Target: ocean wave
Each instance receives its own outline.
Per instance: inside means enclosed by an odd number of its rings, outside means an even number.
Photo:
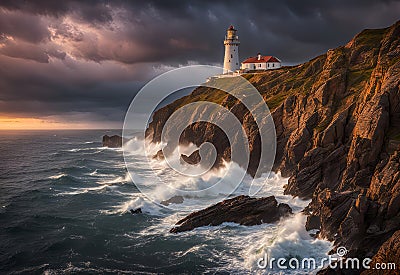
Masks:
[[[140,139],[136,137],[134,137],[124,143],[123,148],[124,154],[128,156],[130,155],[143,156],[152,156],[156,154],[159,150],[161,150],[164,145],[161,143],[149,143]]]
[[[96,146],[98,147],[91,147],[75,148],[60,150],[60,152],[54,153],[53,154],[61,153],[64,152],[75,153],[80,152],[93,151],[99,153],[105,151],[103,150],[116,151],[122,151],[122,148],[113,148],[101,146]],[[87,144],[94,144],[94,142],[90,143]]]
[[[62,173],[60,174],[59,174],[48,177],[50,179],[59,179],[65,177],[66,177],[69,175]]]
[[[316,259],[317,263],[332,249],[332,243],[326,240],[314,239],[305,229],[306,216],[301,213],[297,213],[287,218],[276,224],[264,224],[252,226],[246,226],[233,223],[223,223],[217,226],[203,226],[190,231],[179,233],[179,238],[182,239],[200,238],[205,240],[203,249],[211,253],[213,257],[222,262],[226,263],[223,270],[235,274],[247,273],[252,274],[270,274],[275,270],[278,274],[280,270],[260,269],[257,265],[258,260],[264,256],[267,252],[269,258],[284,258],[288,260],[293,257],[300,259],[312,257]],[[182,216],[176,213],[160,220],[159,224],[150,226],[141,231],[140,235],[146,236],[153,235],[173,235],[169,231],[172,227]],[[315,273],[319,270],[287,270],[288,274],[306,274]],[[213,249],[214,243],[221,242],[230,249],[222,251]],[[183,255],[199,248],[194,246],[177,254]],[[210,271],[214,272],[220,270],[217,268]]]
[[[102,213],[111,215],[118,214],[123,214],[128,212],[132,209],[134,210],[140,208],[142,208],[141,209],[143,213],[155,216],[163,216],[167,215],[165,209],[149,201],[145,198],[143,194],[137,193],[134,194],[130,196],[132,198],[120,204],[115,206],[112,210],[108,210],[102,211]]]
[[[95,178],[111,178],[115,179],[116,177],[119,178],[123,178],[115,174],[110,172],[109,173],[105,172],[99,172],[99,169],[95,169],[95,170],[91,172],[85,173],[85,175]],[[114,171],[116,172],[120,172],[119,169],[118,171]],[[123,167],[119,167],[117,168],[121,168]],[[114,167],[113,165],[112,167]],[[108,181],[107,179],[106,181]],[[123,181],[122,179],[121,181]]]
[[[56,194],[56,196],[77,195],[86,194],[86,193],[102,191],[103,190],[107,190],[112,191],[118,186],[102,185],[101,185],[96,187],[78,188],[70,188],[74,191],[63,191]]]
[[[83,179],[82,178],[78,176],[74,176],[67,173],[61,173],[51,176],[49,176],[48,179],[50,179],[56,182],[64,182],[62,181],[67,180],[72,181],[77,183],[81,183]]]
[[[119,176],[113,179],[109,180],[108,179],[97,182],[100,184],[112,185],[117,184],[122,184],[130,182],[132,182],[131,178],[128,172],[127,174],[126,172],[125,176]]]
[[[250,270],[258,270],[257,261],[267,254],[269,258],[284,258],[288,260],[294,257],[298,259],[313,257],[318,262],[320,262],[321,258],[326,256],[332,248],[332,243],[328,241],[314,238],[305,230],[306,216],[301,213],[297,213],[278,224],[276,233],[271,235],[267,234],[263,235],[259,234],[257,238],[253,238],[246,243],[250,244],[245,250],[245,252],[243,256],[245,260],[245,266]],[[309,274],[308,270],[302,274]],[[272,270],[265,270],[266,273]],[[315,274],[318,270],[314,270]]]
[[[71,152],[75,153],[77,152],[81,152],[85,153],[86,152],[90,152],[85,154],[89,154],[98,153],[104,152],[102,151],[108,148],[106,147],[90,147],[88,148],[76,148],[65,150],[62,151],[65,152]]]
[[[245,171],[237,163],[227,162],[219,169],[215,169],[201,176],[189,178],[166,168],[166,163],[162,161],[153,161],[153,166],[141,172],[140,177],[138,173],[132,174],[133,182],[139,186],[146,194],[151,193],[156,202],[180,195],[184,197],[184,203],[170,206],[176,207],[171,211],[152,203],[144,194],[135,194],[133,198],[115,207],[109,214],[118,214],[125,213],[131,209],[141,208],[144,213],[162,218],[158,222],[137,233],[144,236],[153,235],[169,235],[169,231],[177,221],[187,215],[189,210],[203,208],[220,201],[218,195],[248,195],[251,187],[260,191],[254,196],[258,197],[275,196],[278,202],[290,204],[295,214],[283,220],[277,224],[265,224],[249,227],[231,223],[224,223],[218,226],[207,226],[179,234],[179,238],[190,238],[194,236],[210,240],[221,241],[230,249],[226,253],[218,251],[216,257],[227,263],[226,270],[235,273],[245,273],[252,272],[268,274],[269,270],[260,270],[257,266],[257,261],[267,253],[273,257],[314,257],[318,259],[325,256],[333,248],[330,242],[312,238],[305,229],[306,218],[301,212],[310,200],[303,200],[284,194],[284,187],[288,182],[288,178],[283,178],[279,172],[267,174],[255,179],[247,174],[237,187],[231,184],[235,179]],[[163,178],[164,185],[155,185],[146,178],[146,173],[154,173],[159,177]],[[201,196],[188,192],[182,192],[184,188],[195,190],[206,189]],[[193,247],[179,253],[183,255],[197,249],[207,249],[207,247]],[[206,188],[219,181],[223,183],[212,188]],[[232,256],[232,251],[237,251]]]
[[[284,194],[284,186],[288,183],[288,179],[281,176],[280,172],[267,174],[255,179],[248,175],[244,169],[234,162],[225,162],[223,167],[209,171],[203,175],[195,177],[189,177],[176,172],[171,169],[163,162],[154,163],[151,169],[148,168],[140,173],[131,173],[132,179],[138,189],[142,191],[154,202],[159,203],[172,197],[177,196],[181,196],[185,198],[183,204],[176,205],[172,204],[169,206],[178,210],[194,210],[202,208],[218,202],[232,195],[249,195],[252,188],[260,191],[252,196],[256,197],[275,196],[278,201],[289,204],[295,212],[301,211],[310,202]],[[153,173],[158,178],[158,182],[154,182],[154,177],[148,177],[148,173]],[[243,181],[239,181],[242,177]]]
[[[124,152],[125,160],[128,169],[131,173],[132,179],[136,186],[148,196],[153,201],[159,203],[174,196],[181,196],[185,198],[183,205],[171,205],[168,207],[175,207],[179,210],[193,208],[197,209],[222,200],[231,195],[248,195],[260,197],[275,195],[278,201],[288,203],[296,213],[305,207],[310,202],[299,199],[296,199],[291,196],[284,195],[283,190],[284,185],[288,183],[288,179],[282,177],[279,172],[275,173],[265,174],[261,177],[255,179],[248,175],[244,169],[234,162],[225,162],[222,167],[202,173],[203,168],[198,165],[181,165],[181,154],[189,155],[199,148],[193,144],[185,146],[178,146],[168,160],[153,159],[152,156],[164,146],[160,143],[146,143],[136,138],[133,138],[124,144]],[[171,163],[174,168],[178,166],[184,170],[178,172],[171,168]],[[192,175],[200,175],[198,176],[187,176],[187,174]]]
[[[88,174],[91,176],[95,176],[100,175],[98,173],[98,169],[96,169],[92,172]]]
[[[118,269],[108,268],[102,268],[90,267],[91,262],[87,262],[83,263],[82,261],[81,266],[77,266],[70,263],[69,262],[68,267],[64,268],[54,269],[50,268],[45,270],[43,273],[44,275],[61,274],[71,274],[80,273],[101,274],[137,274],[137,272],[129,270]]]

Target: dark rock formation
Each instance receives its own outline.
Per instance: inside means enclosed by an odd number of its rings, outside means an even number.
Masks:
[[[161,201],[160,204],[167,206],[170,204],[182,204],[184,202],[184,198],[181,196],[174,196],[172,197],[167,200]]]
[[[194,165],[199,163],[201,159],[200,155],[199,150],[196,150],[190,155],[189,156],[182,154],[181,155],[182,160],[186,163]]]
[[[138,208],[134,210],[132,209],[130,209],[130,213],[134,215],[139,214],[143,213],[142,212],[141,208]]]
[[[164,155],[162,150],[159,150],[153,157],[153,159],[162,160],[164,159]]]
[[[259,198],[250,198],[252,197],[242,195],[234,198],[225,200],[207,208],[191,214],[176,223],[177,227],[172,228],[169,232],[175,233],[192,230],[192,229],[203,226],[214,226],[222,224],[224,222],[232,222],[247,226],[265,223],[272,223],[277,221],[282,217],[291,214],[292,211],[289,205],[282,203],[278,204],[274,196]]]
[[[362,275],[377,275],[396,274],[400,274],[400,230],[398,230],[381,246],[379,250],[376,254],[372,259],[372,262],[368,265],[372,268],[363,272],[362,271]],[[384,270],[371,269],[378,263],[380,264],[387,264],[392,263],[396,265]]]
[[[400,226],[400,194],[399,165],[400,141],[400,21],[388,28],[364,31],[354,37],[347,45],[334,49],[303,64],[244,76],[258,89],[270,108],[276,126],[277,148],[274,170],[281,171],[282,175],[290,178],[285,193],[313,200],[305,212],[312,216],[308,222],[308,228],[321,227],[320,235],[348,249],[361,257],[375,253],[379,248]],[[145,135],[155,142],[160,141],[161,133],[166,120],[180,106],[200,100],[210,101],[220,104],[236,115],[249,137],[250,161],[248,172],[254,176],[259,165],[260,151],[260,136],[250,112],[235,98],[221,91],[205,87],[199,87],[190,94],[158,110],[155,114]],[[192,123],[183,133],[180,142],[186,144],[191,142],[198,146],[208,141],[215,145],[218,157],[217,166],[221,159],[230,160],[230,143],[218,127],[205,122]],[[192,117],[201,117],[203,110],[199,109]]]
[[[105,147],[114,148],[118,148],[122,147],[122,137],[117,135],[109,136],[104,134],[102,142],[104,148]]]

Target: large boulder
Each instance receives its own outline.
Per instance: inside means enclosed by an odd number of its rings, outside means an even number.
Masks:
[[[222,224],[224,222],[232,222],[247,226],[258,225],[264,223],[272,223],[278,221],[281,217],[286,216],[292,213],[292,209],[287,204],[281,203],[279,205],[274,196],[259,198],[254,198],[243,195],[233,198],[225,200],[200,211],[194,212],[176,223],[177,226],[170,230],[171,233],[175,233],[192,230],[192,229],[203,226],[214,226]]]

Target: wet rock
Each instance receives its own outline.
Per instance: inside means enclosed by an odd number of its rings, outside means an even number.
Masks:
[[[132,209],[130,209],[130,213],[134,215],[139,214],[143,213],[142,212],[141,208],[138,208],[134,210]]]
[[[309,215],[308,217],[307,215],[306,228],[307,231],[315,229],[320,229],[321,225],[320,217],[319,216]]]
[[[182,160],[186,163],[193,165],[194,165],[198,164],[201,160],[200,154],[198,149],[191,154],[189,156],[182,154],[181,155]]]
[[[153,157],[153,159],[159,160],[163,160],[164,158],[164,154],[162,150],[159,150]]]
[[[115,148],[119,148],[122,147],[122,140],[123,140],[121,136],[115,135],[112,136],[104,135],[102,141],[103,147]]]
[[[182,204],[184,202],[184,198],[181,196],[174,196],[172,197],[167,200],[161,201],[160,204],[167,206],[170,204]]]
[[[234,198],[228,199],[202,210],[192,213],[183,219],[177,222],[175,227],[170,230],[171,233],[175,233],[187,231],[203,226],[214,226],[222,224],[224,222],[232,222],[247,226],[258,225],[264,223],[270,223],[277,222],[280,218],[288,215],[292,213],[292,211],[288,204],[280,203],[279,205],[274,196],[259,198],[254,198],[242,195]]]

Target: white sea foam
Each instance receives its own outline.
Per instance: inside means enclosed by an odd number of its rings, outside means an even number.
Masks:
[[[255,273],[268,274],[271,270],[259,270],[256,262],[267,253],[271,257],[282,258],[296,257],[300,258],[311,257],[318,259],[325,256],[332,247],[330,242],[312,238],[305,229],[306,218],[301,212],[310,200],[304,200],[283,194],[284,186],[288,183],[288,179],[282,177],[280,173],[271,173],[255,179],[247,174],[237,187],[234,182],[245,171],[238,164],[230,162],[225,163],[220,169],[214,169],[203,175],[196,177],[188,177],[170,169],[165,161],[150,159],[150,168],[146,156],[151,156],[161,149],[161,144],[154,144],[146,153],[140,142],[134,139],[124,145],[130,149],[125,151],[126,161],[133,161],[135,169],[131,172],[132,181],[146,194],[152,194],[152,198],[158,202],[179,195],[184,196],[184,203],[177,205],[171,204],[175,210],[166,209],[150,201],[144,194],[138,193],[125,194],[126,200],[112,209],[104,212],[108,214],[122,214],[132,209],[141,208],[144,214],[157,217],[159,221],[137,233],[147,235],[166,235],[176,222],[188,214],[194,207],[203,208],[220,200],[221,196],[249,194],[251,184],[260,190],[255,197],[275,196],[278,202],[290,204],[295,214],[276,224],[265,224],[248,227],[232,223],[224,223],[218,226],[205,226],[188,232],[180,233],[182,237],[194,236],[217,242],[221,240],[229,249],[225,252],[218,251],[216,257],[227,263],[226,269],[234,273]],[[202,249],[207,249],[206,245],[199,245],[180,252],[183,255]],[[156,174],[162,184],[155,184],[146,176],[150,173]],[[197,148],[192,146],[179,148],[180,152],[189,154]],[[176,154],[174,161],[178,161],[180,154]],[[121,181],[122,177],[107,182],[116,181]],[[197,190],[206,190],[200,195]],[[222,184],[215,185],[216,181]]]
[[[65,150],[67,152],[74,152],[89,151],[101,149],[105,149],[107,147],[90,147],[88,148],[76,148]]]
[[[70,188],[74,191],[69,191],[61,192],[56,194],[57,196],[72,195],[78,195],[87,193],[91,192],[95,192],[103,190],[112,190],[116,189],[116,186],[105,185],[101,185],[96,187],[78,188]]]
[[[106,147],[99,147],[96,149],[106,150],[113,151],[122,152],[122,148],[118,148]]]
[[[255,179],[246,174],[244,178],[238,185],[238,180],[245,171],[240,166],[233,162],[229,162],[219,169],[214,169],[199,177],[188,177],[167,169],[164,163],[155,164],[152,170],[143,171],[142,176],[137,173],[132,174],[134,183],[143,191],[147,194],[150,194],[150,198],[159,203],[174,196],[184,196],[184,203],[181,205],[169,205],[174,208],[191,210],[194,205],[196,209],[201,208],[217,202],[231,195],[249,195],[249,189],[252,184],[260,188],[260,192],[255,195],[258,197],[274,195],[279,202],[283,202],[289,204],[295,212],[299,211],[305,207],[309,202],[283,194],[283,186],[289,181],[278,173],[272,173],[267,177],[262,177]],[[155,183],[146,179],[146,173],[157,173],[161,183]]]
[[[151,202],[145,198],[142,194],[139,193],[129,194],[130,199],[120,204],[115,206],[113,210],[103,211],[103,213],[112,214],[123,214],[130,211],[131,209],[136,210],[134,209],[142,208],[141,209],[143,213],[155,216],[165,216],[165,211],[163,211],[162,212],[163,208]]]
[[[96,169],[92,172],[88,174],[91,176],[95,176],[98,175],[98,169]]]
[[[154,143],[146,142],[146,144],[140,139],[136,137],[131,138],[131,139],[124,143],[123,148],[125,155],[147,156],[151,156],[155,155],[158,151],[162,149],[163,145],[160,143]]]
[[[63,173],[62,173],[60,174],[54,175],[49,177],[49,179],[59,179],[63,177],[66,177],[68,175]]]
[[[110,185],[119,184],[123,184],[129,182],[131,182],[131,179],[129,173],[126,173],[124,177],[120,176],[116,177],[112,179],[106,179],[99,182],[97,183],[101,184]]]
[[[99,146],[101,147],[90,147],[78,148],[74,148],[66,150],[61,150],[64,152],[70,152],[75,153],[80,152],[88,154],[99,153],[103,152],[105,150],[118,151],[122,151],[122,148],[114,148]],[[90,142],[89,144],[91,144]]]
[[[245,260],[245,266],[250,270],[260,270],[257,266],[257,261],[262,258],[267,254],[269,258],[284,258],[288,260],[291,258],[303,259],[304,258],[315,258],[318,264],[322,257],[326,257],[327,253],[332,249],[332,243],[325,240],[315,239],[311,237],[305,228],[306,216],[301,213],[297,213],[278,224],[275,231],[271,234],[259,235],[259,237],[248,243],[249,245],[244,251],[243,256]],[[311,271],[292,270],[290,273],[305,274],[309,274]],[[272,270],[264,270],[266,273]],[[280,270],[274,270],[278,272]]]
[[[265,176],[255,179],[246,174],[245,170],[235,163],[231,162],[225,162],[223,167],[219,169],[213,169],[200,176],[189,176],[173,170],[170,167],[166,160],[157,160],[150,157],[163,147],[160,143],[155,144],[149,143],[144,149],[144,143],[136,138],[133,138],[124,145],[125,159],[130,170],[134,183],[151,198],[158,202],[171,198],[173,196],[180,195],[189,198],[223,198],[231,194],[239,195],[242,194],[248,195],[252,185],[261,190],[257,196],[275,195],[279,201],[281,201],[301,207],[308,203],[300,200],[295,200],[290,196],[283,195],[283,186],[287,183],[287,179],[282,178],[279,173]],[[191,144],[187,146],[178,146],[168,160],[169,163],[173,162],[177,163],[181,161],[180,155],[184,154],[188,155],[199,148]],[[180,172],[191,172],[188,174],[195,174],[202,169],[195,165],[187,165],[187,169]],[[148,177],[151,173],[156,177]],[[146,167],[149,163],[151,167]],[[243,182],[239,180],[243,178]]]

